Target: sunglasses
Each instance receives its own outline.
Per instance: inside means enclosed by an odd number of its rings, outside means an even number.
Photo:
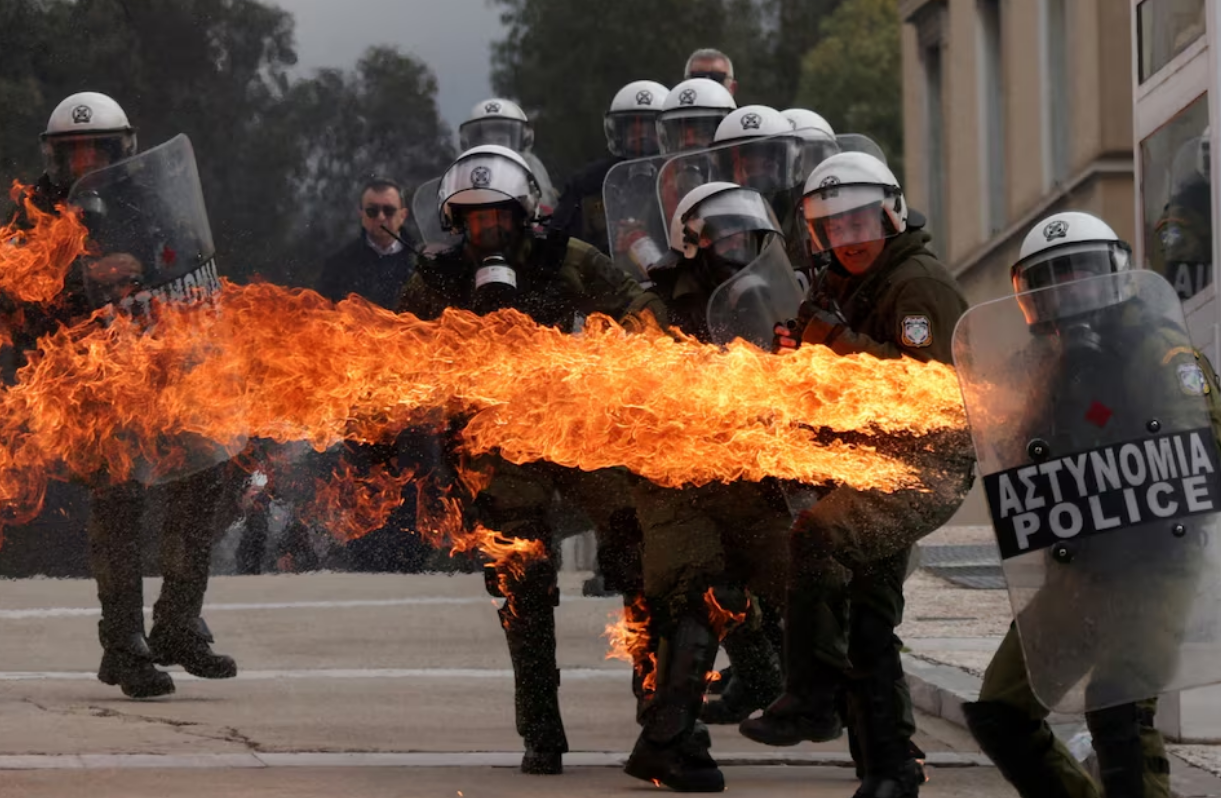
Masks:
[[[367,217],[371,219],[377,219],[379,215],[383,215],[387,218],[391,218],[401,210],[399,207],[388,205],[376,206],[378,205],[371,205],[364,208],[364,212]]]
[[[729,77],[729,73],[722,71],[704,71],[697,70],[689,72],[687,78],[704,78],[712,80],[723,85]]]

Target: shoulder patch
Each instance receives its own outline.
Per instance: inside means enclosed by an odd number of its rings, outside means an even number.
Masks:
[[[903,316],[900,332],[902,343],[907,346],[915,348],[921,348],[929,346],[932,342],[931,324],[929,318],[923,315]]]
[[[1201,368],[1196,362],[1178,364],[1176,369],[1180,387],[1185,394],[1195,396],[1202,396],[1208,393],[1208,385]]]

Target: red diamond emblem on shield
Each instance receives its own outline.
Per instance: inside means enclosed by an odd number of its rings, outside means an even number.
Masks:
[[[1085,415],[1085,419],[1091,423],[1101,428],[1106,426],[1113,414],[1112,410],[1098,401],[1093,401]]]
[[[166,244],[161,253],[161,261],[167,266],[172,267],[176,260],[177,256],[176,251]]]

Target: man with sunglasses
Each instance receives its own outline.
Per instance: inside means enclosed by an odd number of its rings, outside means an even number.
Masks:
[[[695,78],[705,78],[721,84],[729,91],[731,95],[736,94],[737,82],[734,77],[734,73],[732,61],[725,53],[713,48],[702,48],[693,52],[688,58],[684,72],[684,80]]]
[[[400,290],[416,270],[416,255],[413,243],[404,229],[409,213],[398,183],[384,178],[372,178],[361,189],[359,209],[362,228],[357,238],[326,260],[319,283],[319,293],[337,302],[352,293],[384,307],[393,309]]]

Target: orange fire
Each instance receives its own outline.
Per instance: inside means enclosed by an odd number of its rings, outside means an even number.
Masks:
[[[369,474],[359,474],[349,463],[341,463],[329,480],[316,480],[316,487],[311,500],[301,511],[301,520],[316,522],[342,543],[353,540],[382,527],[392,512],[403,503],[403,488],[414,476],[410,470],[397,475],[387,466],[377,465],[369,469]]]
[[[66,210],[59,214],[44,213],[25,197],[25,187],[15,181],[10,190],[10,199],[21,204],[32,227],[29,231],[20,230],[15,222],[0,227],[0,293],[20,302],[48,304],[62,292],[66,276],[73,262],[85,249],[87,231],[76,212]]]
[[[155,326],[102,316],[43,337],[15,386],[0,393],[0,505],[9,521],[38,513],[46,480],[107,474],[125,480],[145,461],[168,471],[180,455],[173,447],[185,434],[238,451],[247,437],[306,441],[320,451],[344,439],[366,442],[384,440],[426,416],[467,416],[462,442],[471,455],[495,450],[512,462],[544,460],[588,470],[619,465],[667,486],[777,477],[815,484],[830,481],[886,490],[920,486],[918,471],[903,460],[861,442],[863,436],[917,436],[965,427],[959,391],[952,369],[941,365],[858,356],[840,359],[823,347],[807,347],[779,358],[740,341],[723,349],[653,329],[631,336],[606,318],[591,317],[582,335],[566,335],[510,310],[483,317],[451,309],[434,323],[392,313],[356,297],[334,305],[311,291],[261,284],[238,286],[225,283],[218,312],[199,306],[158,305]],[[12,248],[43,265],[5,289],[18,296],[34,296],[42,278],[62,281],[61,266],[82,250],[78,226],[43,221]],[[487,546],[500,545],[492,531],[481,537]]]
[[[624,606],[618,620],[606,626],[602,635],[608,639],[609,649],[605,659],[617,659],[631,663],[646,696],[656,691],[656,654],[652,647],[649,612],[643,596],[638,594],[629,605]],[[613,612],[611,618],[616,618]]]
[[[705,604],[714,630],[719,640],[723,640],[729,632],[745,621],[749,606],[741,612],[735,613],[723,608],[716,599],[713,588],[709,588],[704,595]]]

